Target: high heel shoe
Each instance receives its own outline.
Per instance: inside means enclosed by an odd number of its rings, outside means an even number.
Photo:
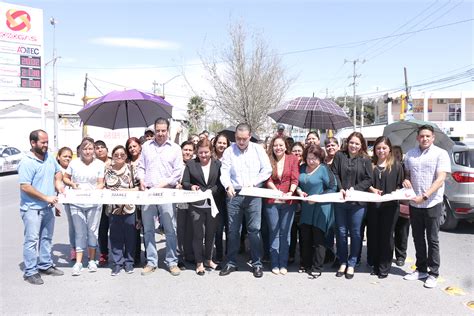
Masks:
[[[196,274],[200,276],[204,276],[205,274],[205,270],[203,265],[201,264],[197,266],[196,269]]]
[[[341,277],[345,274],[346,270],[346,265],[342,265],[338,268],[340,269],[336,272],[336,277]]]
[[[219,266],[211,260],[206,263],[208,264],[204,264],[204,267],[209,269],[216,270],[216,268]]]
[[[352,267],[348,267],[345,273],[345,278],[348,279],[352,279],[354,276],[354,268]],[[353,273],[348,273],[351,272]]]

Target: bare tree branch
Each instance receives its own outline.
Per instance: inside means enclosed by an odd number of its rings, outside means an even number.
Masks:
[[[248,42],[246,33],[242,23],[236,23],[229,28],[230,45],[222,50],[218,54],[208,57],[201,56],[201,60],[208,75],[210,84],[214,89],[215,95],[210,98],[214,103],[233,123],[246,122],[250,124],[253,129],[258,131],[261,127],[267,116],[268,111],[280,104],[292,80],[286,78],[286,74],[279,56],[273,52],[259,35],[254,35],[249,50],[246,50]]]

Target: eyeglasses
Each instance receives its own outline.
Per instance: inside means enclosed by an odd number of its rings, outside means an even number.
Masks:
[[[125,154],[115,154],[114,153],[113,158],[125,158],[128,156]]]

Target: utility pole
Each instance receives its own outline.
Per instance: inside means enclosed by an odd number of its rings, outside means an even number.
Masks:
[[[88,75],[86,72],[85,76],[84,87],[83,106],[85,107],[88,102],[87,93],[87,89]],[[85,125],[83,125],[82,132],[82,136],[83,138],[86,137],[87,133],[87,129]]]
[[[357,77],[360,77],[360,75],[356,74],[356,64],[359,63],[365,63],[365,59],[361,61],[359,59],[353,60],[346,60],[345,58],[344,63],[353,63],[353,75],[348,77],[353,79],[353,83],[351,84],[353,87],[353,100],[354,104],[353,107],[353,114],[354,132],[356,129],[357,113],[356,106],[357,102],[356,101],[356,81]],[[362,108],[361,114],[363,115],[363,110]]]
[[[58,150],[58,115],[57,94],[58,96],[57,89],[57,74],[56,63],[58,58],[56,54],[55,39],[55,33],[57,21],[52,17],[50,18],[50,23],[53,27],[53,60],[52,58],[53,66],[53,92],[54,120],[53,125],[54,123],[54,151]]]
[[[405,66],[404,68],[405,90],[406,90],[405,102],[406,106],[406,113],[404,117],[405,120],[409,120],[413,119],[413,101],[411,97],[410,96],[410,90],[408,85],[407,74],[407,70]]]
[[[153,86],[153,94],[155,94],[156,96],[157,92],[157,86],[159,86],[159,83],[155,81],[154,80],[152,84]]]

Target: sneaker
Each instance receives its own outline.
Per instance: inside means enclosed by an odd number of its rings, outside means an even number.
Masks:
[[[133,266],[125,266],[124,271],[128,274],[133,274],[134,272],[134,270]]]
[[[279,270],[280,274],[285,275],[289,272],[288,271],[286,268],[282,268]]]
[[[64,272],[53,266],[52,266],[45,270],[43,270],[39,269],[39,273],[47,275],[56,276],[60,276],[64,275]]]
[[[100,267],[103,267],[107,265],[108,263],[108,255],[106,254],[100,254],[99,261],[99,263],[98,263]]]
[[[76,251],[73,247],[70,251],[70,260],[72,261],[76,261]]]
[[[72,275],[74,276],[78,276],[80,275],[83,268],[83,267],[82,263],[76,262],[78,263],[75,263],[72,269]]]
[[[120,273],[121,269],[121,266],[117,265],[112,268],[111,276],[116,276]]]
[[[29,283],[35,285],[40,285],[44,284],[44,282],[41,277],[39,273],[37,273],[32,275],[25,277],[27,276],[24,276],[24,280]]]
[[[405,260],[401,259],[397,259],[396,261],[396,265],[400,267],[405,265]]]
[[[437,278],[435,276],[429,275],[425,281],[424,283],[424,287],[427,288],[435,288],[437,285]]]
[[[409,274],[406,274],[404,277],[405,280],[413,281],[416,280],[425,279],[428,277],[428,273],[424,272],[421,272],[417,270],[415,270],[415,271]]]
[[[280,269],[278,268],[273,268],[272,271],[273,274],[278,275],[280,274]]]
[[[143,276],[151,274],[151,273],[155,272],[156,269],[157,268],[147,264],[143,269],[141,273],[142,276],[143,274]]]
[[[97,264],[95,260],[90,260],[88,264],[88,268],[89,272],[96,272],[97,270]]]
[[[171,266],[169,269],[169,270],[171,274],[171,275],[176,276],[180,275],[181,270],[179,268],[176,264],[175,266]]]

